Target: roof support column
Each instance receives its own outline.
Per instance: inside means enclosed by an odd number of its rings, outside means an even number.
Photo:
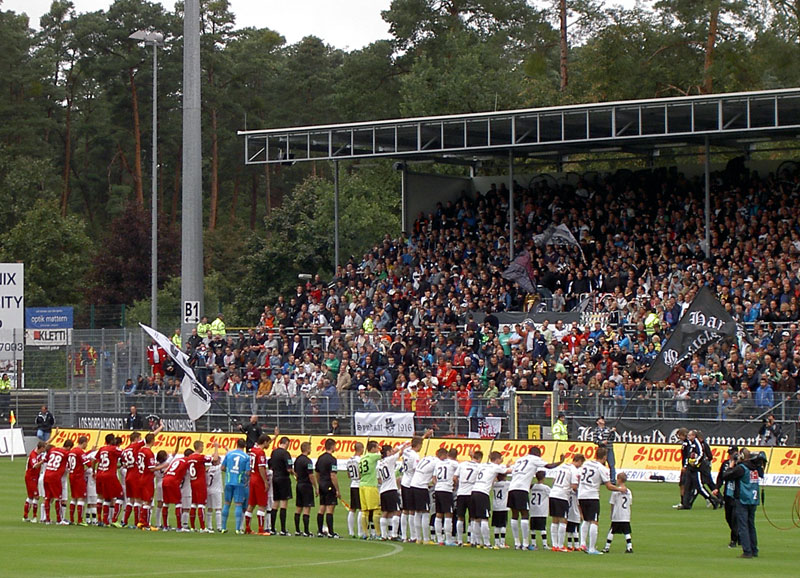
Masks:
[[[705,237],[704,235],[705,245],[704,251],[707,259],[710,258],[710,213],[711,209],[710,204],[710,154],[709,137],[705,135],[704,142],[704,152],[705,156],[704,163],[705,193],[705,204],[704,208],[705,218]]]
[[[401,166],[401,229],[404,234],[408,234],[407,223],[407,203],[408,171],[406,163],[402,161]]]
[[[335,265],[334,274],[334,278],[338,276],[338,272],[340,263],[339,225],[339,160],[333,160],[334,168],[334,254],[335,252],[334,259]]]
[[[508,184],[509,194],[509,205],[508,212],[509,224],[509,260],[514,260],[514,176],[514,161],[513,150],[509,150],[509,180]]]

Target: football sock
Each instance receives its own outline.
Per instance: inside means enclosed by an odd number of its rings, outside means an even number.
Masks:
[[[281,531],[285,533],[286,532],[287,510],[286,508],[281,508],[280,513]]]
[[[606,540],[606,544],[605,549],[609,549],[612,543],[613,539],[613,534],[611,530],[610,529]]]
[[[632,550],[632,539],[631,534],[625,534],[626,544],[626,549],[628,550]]]
[[[512,518],[510,525],[511,525],[511,529],[515,547],[520,546],[519,525],[519,520]]]
[[[355,526],[356,515],[354,511],[350,510],[347,515],[348,533],[351,537],[356,535]]]
[[[318,513],[317,516],[318,533],[322,534],[323,532],[323,526],[324,516],[322,513]]]
[[[162,527],[164,528],[168,527],[168,506],[164,505],[161,509],[162,523]]]
[[[109,515],[110,503],[106,501],[105,500],[102,504],[101,516],[103,524],[109,524]]]
[[[258,532],[259,534],[264,533],[265,529],[265,515],[264,511],[259,509],[257,512]]]
[[[59,524],[62,520],[62,504],[61,500],[56,500],[55,508],[56,516],[56,520]]]
[[[328,529],[329,536],[333,536],[334,532],[334,517],[332,513],[326,513],[325,517],[326,523],[326,525]]]
[[[265,518],[265,527],[266,531],[272,532],[272,526],[271,521],[272,517],[271,512],[272,514],[272,510],[268,510],[266,513]]]
[[[565,545],[566,535],[566,531],[567,525],[563,523],[558,523],[558,533],[559,547],[564,549]]]
[[[585,521],[581,523],[580,530],[580,546],[584,547],[586,546],[587,536],[589,530],[588,525],[589,527],[590,523]]]
[[[38,500],[36,499],[35,498],[32,504],[32,517],[36,519],[38,512]]]
[[[226,527],[230,509],[230,505],[229,503],[225,503],[222,509],[221,513],[222,521],[224,525],[224,526],[221,527],[225,528]],[[220,529],[219,526],[218,529]]]
[[[121,510],[122,505],[122,501],[117,499],[114,503],[114,508],[113,512],[112,523],[116,523],[118,521]]]
[[[530,523],[528,518],[523,518],[525,519],[520,520],[521,542],[523,547],[527,547],[529,545],[530,531]]]
[[[297,511],[294,515],[294,517],[295,529],[296,533],[300,533],[300,524],[301,514]]]
[[[84,522],[84,503],[81,499],[77,503],[76,507],[77,513],[77,523],[80,523],[79,524]]]
[[[541,530],[540,533],[541,540],[542,544],[542,547],[545,548],[547,547],[547,533],[545,530]]]
[[[446,517],[444,520],[444,542],[451,542],[452,537],[453,521],[452,517]]]
[[[49,523],[50,521],[50,505],[51,501],[50,498],[45,498],[43,507],[45,512],[44,513],[44,517],[45,521]]]
[[[271,526],[272,528],[277,530],[277,517],[278,511],[274,508],[271,512]]]
[[[442,519],[437,517],[434,523],[434,530],[437,543],[441,543],[444,541],[442,533],[443,531],[443,527]]]
[[[235,504],[235,527],[238,532],[242,527],[242,521],[244,510],[242,504]],[[227,519],[226,524],[227,526]]]
[[[490,540],[490,529],[489,525],[488,520],[482,520],[480,524],[482,537],[483,537],[483,545],[487,547],[491,545]]]
[[[23,515],[24,519],[27,519],[30,511],[30,499],[26,499],[25,503],[24,504],[24,508]]]
[[[365,535],[365,533],[363,533],[363,513],[360,509],[357,513],[356,520],[356,525],[357,535],[360,537]]]
[[[182,524],[182,507],[178,505],[177,504],[175,509],[176,523],[176,528],[178,529],[182,529],[183,525]]]
[[[302,516],[303,520],[304,531],[306,534],[310,534],[310,514],[305,514]]]
[[[400,515],[396,515],[392,517],[392,522],[391,535],[393,538],[397,538],[398,536],[400,525]]]
[[[464,525],[464,521],[460,519],[456,521],[456,542],[459,544],[463,543]]]
[[[597,524],[590,524],[589,531],[589,541],[588,550],[596,550],[596,544],[598,536],[598,528]]]
[[[559,547],[559,543],[558,541],[559,537],[558,532],[558,524],[552,522],[550,527],[551,539],[551,546],[555,547]]]
[[[388,537],[388,519],[381,516],[380,521],[380,534],[382,539],[387,539]]]
[[[400,518],[400,528],[401,538],[405,541],[408,537],[408,532],[407,528],[408,522],[408,515],[404,512],[402,512]]]
[[[123,519],[123,525],[128,525],[129,519],[133,511],[133,505],[129,502],[125,505],[125,509]]]
[[[216,510],[215,508],[215,521],[216,523],[215,528],[218,532],[222,527],[222,513],[221,509],[217,508]]]
[[[141,514],[141,510],[142,508],[139,504],[135,504],[134,507],[133,511],[134,519],[133,525],[137,525],[136,524],[140,518]]]
[[[201,530],[205,530],[206,528],[205,517],[205,508],[203,505],[199,505],[197,509],[197,512],[199,524]]]
[[[429,513],[425,512],[421,514],[422,520],[422,527],[423,541],[427,542],[431,541],[431,533],[430,518]]]
[[[71,500],[69,506],[69,515],[70,523],[74,523],[75,509],[76,511],[76,504],[74,500]]]
[[[149,504],[141,507],[140,518],[140,523],[144,526],[149,526],[151,517],[151,508]]]
[[[245,525],[244,529],[247,533],[251,531],[251,526],[252,512],[250,511],[246,511],[244,515],[245,517],[245,521],[244,519]]]
[[[196,526],[197,510],[196,506],[192,506],[190,509],[190,526],[192,530],[194,530]]]

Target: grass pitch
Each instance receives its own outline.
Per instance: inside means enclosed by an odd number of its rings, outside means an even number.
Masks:
[[[35,525],[21,522],[25,493],[23,479],[24,459],[0,461],[0,575],[70,578],[141,576],[255,575],[304,576],[323,574],[330,576],[366,577],[415,576],[419,575],[496,577],[541,573],[557,576],[665,576],[797,576],[800,572],[800,529],[792,527],[791,507],[798,489],[767,488],[767,513],[776,525],[793,529],[781,532],[768,524],[760,508],[757,519],[760,558],[749,560],[736,559],[742,551],[727,549],[728,531],[722,511],[707,509],[700,503],[691,511],[675,511],[670,506],[678,501],[678,488],[673,484],[633,483],[629,485],[635,497],[632,518],[634,555],[624,555],[624,537],[616,535],[610,555],[592,557],[581,553],[523,552],[511,550],[492,551],[383,542],[308,538],[186,534],[95,528]],[[609,519],[608,491],[603,490],[599,546],[603,547]],[[347,531],[345,509],[338,507],[334,529],[344,535]],[[289,529],[294,530],[292,507],[288,519]]]

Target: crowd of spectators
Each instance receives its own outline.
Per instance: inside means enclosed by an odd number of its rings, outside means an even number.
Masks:
[[[548,294],[547,308],[567,311],[589,296],[594,310],[610,313],[608,318],[589,327],[561,323],[501,325],[496,314],[529,308],[535,300],[502,275],[509,264],[508,191],[504,185],[437,206],[435,212],[419,215],[408,234],[394,239],[388,235],[360,259],[351,259],[329,284],[318,277],[298,286],[293,294],[267,306],[251,330],[226,337],[193,335],[192,362],[215,395],[275,404],[287,412],[312,411],[344,416],[355,410],[408,410],[444,429],[452,416],[508,416],[513,391],[560,391],[560,408],[571,415],[620,414],[642,417],[753,419],[779,402],[783,393],[793,401],[775,413],[797,419],[800,360],[800,259],[800,175],[790,171],[764,177],[743,171],[716,174],[712,180],[710,258],[705,258],[703,181],[667,171],[644,171],[557,185],[545,178],[514,186],[515,247],[530,254],[532,282]],[[646,383],[642,377],[701,285],[709,286],[736,320],[746,323],[753,342],[721,343],[696,355],[664,382]],[[581,246],[536,246],[531,239],[552,224],[563,224],[573,232]],[[517,396],[520,413],[530,421],[549,421],[553,410],[545,397]],[[168,388],[175,389],[176,378],[167,374]]]

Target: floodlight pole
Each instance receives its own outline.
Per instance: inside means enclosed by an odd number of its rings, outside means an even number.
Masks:
[[[199,0],[185,0],[184,7],[183,117],[182,146],[182,230],[181,263],[181,299],[184,306],[188,302],[198,302],[200,315],[204,314],[203,299],[203,239],[202,208],[203,204],[202,177],[201,118],[200,16]],[[185,315],[181,322],[182,335],[189,336],[195,323],[187,323]]]
[[[158,284],[158,193],[157,189],[158,155],[157,143],[158,139],[158,116],[157,112],[158,104],[157,90],[158,84],[158,69],[157,54],[158,46],[163,44],[164,35],[158,32],[140,30],[131,34],[128,38],[142,42],[153,47],[153,64],[152,99],[152,143],[151,190],[151,313],[150,326],[157,330]]]

